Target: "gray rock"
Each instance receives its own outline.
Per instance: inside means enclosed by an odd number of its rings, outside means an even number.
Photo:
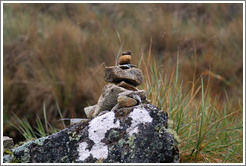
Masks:
[[[14,146],[14,142],[13,139],[7,136],[3,136],[3,144],[4,148],[9,149],[10,149]]]
[[[119,116],[120,109],[106,113],[91,120],[87,123],[81,123],[46,137],[41,138],[27,143],[11,150],[16,161],[28,163],[32,162],[39,163],[70,163],[74,162],[91,163],[99,162],[112,163],[158,163],[167,162],[165,163],[179,162],[179,151],[177,146],[176,135],[173,134],[168,127],[168,116],[166,112],[160,110],[154,106],[149,104],[145,104],[129,108],[127,108],[128,112],[125,116]],[[9,160],[3,160],[11,162],[11,159],[8,155],[3,157]]]
[[[94,117],[98,115],[100,112],[108,110],[108,111],[112,109],[117,103],[118,94],[122,92],[130,91],[126,89],[113,84],[107,84],[103,89],[103,91],[100,97],[99,98],[98,102],[96,106],[96,108],[92,116]]]
[[[104,77],[106,82],[112,83],[116,83],[115,84],[122,82],[120,81],[125,81],[127,83],[132,85],[137,86],[141,84],[143,80],[143,75],[140,69],[135,68],[123,69],[119,66],[113,66],[109,67],[106,67],[105,70],[105,75]]]

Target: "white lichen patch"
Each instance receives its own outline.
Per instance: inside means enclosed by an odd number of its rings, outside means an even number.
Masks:
[[[115,114],[114,112],[110,112],[103,115],[96,118],[95,118],[90,122],[88,132],[89,130],[89,139],[93,140],[95,144],[100,142],[104,137],[105,139],[105,135],[108,130],[112,128],[120,128],[120,124],[118,120],[114,123],[115,118]]]
[[[138,125],[142,123],[144,124],[145,123],[152,122],[153,119],[152,118],[149,114],[147,110],[143,108],[139,107],[137,108],[136,108],[129,114],[130,115],[128,116],[132,118],[131,125],[131,126],[126,130],[129,135],[131,135],[135,133],[138,133]]]
[[[90,139],[95,143],[90,151],[87,149],[86,149],[88,144],[85,142],[80,143],[78,148],[79,156],[78,160],[84,160],[90,156],[90,154],[95,158],[99,159],[103,159],[107,158],[108,154],[108,146],[104,143],[100,141],[105,138],[105,133],[106,135],[107,131],[113,128],[120,128],[120,123],[118,119],[115,123],[115,114],[114,112],[110,112],[100,116],[99,116],[93,119],[89,124],[89,130],[88,128],[89,135],[89,139]]]
[[[86,142],[82,142],[81,144],[80,142],[78,149],[77,149],[79,153],[79,157],[78,160],[84,160],[90,156],[89,150],[87,149],[86,149],[88,145]]]
[[[98,159],[107,158],[108,154],[108,148],[105,144],[101,142],[97,144],[94,145],[90,151],[87,149],[88,145],[86,142],[82,142],[81,144],[80,142],[78,149],[77,149],[79,153],[79,158],[76,160],[81,161],[82,161],[88,158],[90,155],[90,153],[93,157]]]
[[[94,158],[101,159],[99,158],[103,159],[107,158],[108,154],[108,146],[101,142],[99,143],[94,145],[91,150],[90,152],[93,156]]]

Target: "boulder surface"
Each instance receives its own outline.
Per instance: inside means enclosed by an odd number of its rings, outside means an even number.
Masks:
[[[179,153],[176,138],[169,130],[168,123],[168,114],[165,112],[150,104],[142,104],[135,106],[126,108],[122,108],[111,111],[82,123],[76,124],[59,132],[24,144],[11,150],[12,155],[4,155],[4,162],[11,162],[11,160],[26,163],[34,162],[41,163],[62,163],[66,162],[69,163],[73,162],[92,163],[98,162],[113,163],[142,163],[179,162]]]

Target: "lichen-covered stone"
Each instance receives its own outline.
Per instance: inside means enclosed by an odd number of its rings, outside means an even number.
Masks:
[[[112,83],[116,83],[115,84],[122,82],[120,81],[125,81],[125,82],[135,86],[137,86],[141,84],[143,80],[143,75],[140,69],[135,68],[123,69],[119,66],[110,66],[105,68],[105,74],[104,78],[106,82]]]
[[[172,162],[179,162],[179,153],[177,145],[177,141],[172,133],[168,132],[168,116],[166,112],[160,110],[154,106],[149,104],[142,104],[136,106],[127,108],[127,113],[123,116],[118,116],[117,113],[119,110],[124,108],[117,109],[96,117],[85,123],[76,124],[71,127],[49,136],[28,142],[21,146],[11,150],[12,158],[14,158],[20,162],[46,162],[55,163],[65,162],[69,163],[73,162],[92,163],[100,162],[111,163],[149,163]],[[11,156],[5,156],[5,162],[11,160]]]

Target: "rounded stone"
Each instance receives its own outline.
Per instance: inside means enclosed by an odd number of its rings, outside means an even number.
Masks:
[[[137,105],[137,101],[135,99],[125,96],[119,96],[117,99],[118,105],[119,103],[119,108],[125,107],[129,107]]]

